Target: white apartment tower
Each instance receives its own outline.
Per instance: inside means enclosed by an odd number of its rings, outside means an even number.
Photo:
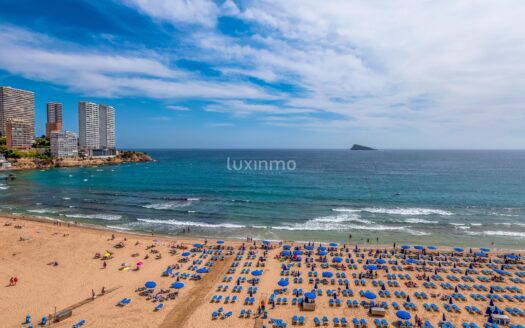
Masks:
[[[110,156],[115,155],[116,151],[115,134],[115,111],[112,106],[102,105],[95,104],[97,103],[81,101],[78,106],[79,124],[79,148],[85,150],[88,156]]]
[[[6,86],[0,86],[0,135],[5,137],[7,133],[6,128],[7,121],[10,120],[24,123],[29,125],[30,136],[28,139],[29,144],[27,145],[30,147],[32,142],[35,138],[35,116],[34,93],[29,91],[17,89]]]
[[[76,136],[73,132],[67,131],[55,131],[57,130],[51,132],[50,139],[51,152],[54,157],[60,158],[69,157],[73,157],[78,155],[78,140]]]

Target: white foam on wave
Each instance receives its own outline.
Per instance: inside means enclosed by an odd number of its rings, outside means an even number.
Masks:
[[[65,216],[69,218],[86,219],[96,219],[101,220],[116,221],[122,219],[122,215],[102,214],[66,214]]]
[[[422,236],[431,235],[431,233],[422,231],[415,230],[408,228],[403,230],[410,234],[416,236]]]
[[[200,198],[188,198],[184,200],[177,200],[158,203],[149,204],[147,205],[143,205],[144,208],[159,210],[169,210],[184,207],[190,206],[192,203],[200,200]]]
[[[367,212],[377,214],[405,215],[438,215],[447,216],[454,215],[454,213],[447,211],[438,209],[422,208],[391,208],[371,207],[366,208],[355,209],[343,208],[336,208],[332,211],[341,212]]]
[[[482,226],[482,223],[470,223],[471,226]]]
[[[440,221],[422,219],[418,218],[406,218],[408,219],[396,220],[392,220],[396,222],[401,222],[415,224],[438,224],[439,222]]]
[[[44,208],[42,209],[32,209],[28,210],[28,212],[33,213],[43,214],[48,213],[52,214],[53,213],[57,213],[57,211],[55,210]]]
[[[327,216],[315,218],[310,221],[317,222],[337,223],[344,222],[357,222],[365,224],[370,224],[374,223],[370,221],[365,219],[360,218],[360,216],[356,214],[339,214],[341,215],[331,216]]]
[[[0,185],[0,190],[5,190],[9,189],[9,186],[1,184]]]
[[[495,236],[499,236],[518,237],[525,238],[525,232],[506,231],[483,231],[482,234],[486,235]]]
[[[235,224],[231,223],[217,224],[213,224],[201,222],[187,221],[169,220],[147,219],[137,219],[137,221],[145,223],[154,224],[162,224],[180,226],[190,226],[210,228],[245,228],[244,225]]]

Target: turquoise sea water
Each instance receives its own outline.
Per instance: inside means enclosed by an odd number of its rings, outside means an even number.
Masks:
[[[225,237],[243,237],[250,235],[255,238],[278,239],[347,241],[351,233],[353,241],[376,243],[407,243],[474,246],[489,245],[505,248],[525,248],[525,151],[438,151],[410,150],[394,151],[304,150],[149,150],[157,162],[98,167],[17,172],[17,180],[0,183],[0,204],[2,211],[99,224],[126,230],[152,231],[179,235],[189,228],[191,235]],[[295,165],[295,170],[266,171],[252,170],[234,170],[232,164],[240,165],[242,160],[282,160]]]

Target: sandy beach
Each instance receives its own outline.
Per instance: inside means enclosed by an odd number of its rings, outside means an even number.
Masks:
[[[452,289],[444,289],[438,279],[430,278],[437,266],[426,272],[417,267],[422,263],[402,264],[408,257],[394,257],[400,254],[378,253],[374,250],[355,252],[353,246],[339,245],[329,250],[325,263],[318,254],[312,255],[313,262],[309,263],[281,255],[286,251],[278,241],[270,243],[266,252],[261,242],[250,243],[228,240],[218,248],[216,240],[184,239],[117,232],[63,222],[40,221],[2,216],[0,220],[0,266],[2,327],[29,327],[24,322],[29,313],[34,327],[45,317],[72,306],[72,316],[50,325],[57,327],[70,327],[83,319],[86,327],[262,327],[272,327],[271,318],[280,319],[290,327],[293,323],[293,315],[303,316],[305,327],[315,327],[314,318],[328,317],[330,326],[334,326],[333,317],[345,318],[352,327],[352,318],[365,319],[369,328],[375,326],[374,319],[360,302],[369,300],[359,294],[368,291],[377,296],[376,304],[385,301],[388,307],[383,318],[391,327],[399,320],[393,307],[395,301],[403,311],[406,297],[396,297],[395,293],[405,292],[417,310],[408,310],[414,325],[416,314],[423,323],[427,321],[437,328],[444,312],[447,321],[460,328],[464,321],[482,327],[488,318],[484,314],[489,302],[486,298],[489,292],[472,289],[473,285],[516,287],[502,291],[494,291],[502,300],[495,300],[495,305],[504,310],[508,306],[525,312],[522,284],[509,278],[518,278],[517,273],[525,271],[523,258],[517,260],[504,269],[510,274],[499,281],[486,282],[448,279],[451,274],[459,279],[469,267],[462,256],[453,257],[449,255],[445,260],[453,263],[437,274],[452,285]],[[305,298],[303,293],[293,294],[294,288],[309,292],[316,287],[323,290],[321,296],[316,292],[315,311],[302,311],[298,304],[291,304],[294,298]],[[398,260],[401,271],[394,271],[385,265],[373,270],[365,269],[368,259],[375,265],[378,258],[384,258],[390,268],[392,259]],[[463,293],[465,300],[454,300],[452,304],[459,306],[460,312],[443,308],[452,293]],[[245,305],[245,298],[249,296],[250,280],[256,278],[260,280],[252,285],[257,288],[252,305]],[[140,295],[146,281],[154,281],[157,285],[149,297]],[[287,305],[271,305],[272,292],[285,288],[284,293],[274,295],[274,300],[287,297]],[[472,270],[487,270],[488,258],[472,262]],[[517,312],[513,315],[505,312],[513,325],[525,322],[525,318]],[[286,243],[298,254],[304,252],[304,243]],[[349,248],[348,257],[356,260],[334,265],[335,257],[347,258],[345,246]],[[267,317],[256,316],[260,301],[264,301]],[[361,275],[365,286],[356,286],[352,274]],[[439,311],[425,311],[424,303],[437,304]],[[410,274],[410,279],[390,279],[392,274],[402,274]],[[466,306],[476,306],[483,314],[473,314],[466,310]],[[254,313],[250,318],[239,318],[242,309]],[[473,300],[472,293],[485,295],[485,300]],[[231,317],[212,319],[214,311],[219,317],[231,311]],[[198,268],[210,268],[208,273],[198,274],[194,271]],[[347,305],[348,300],[356,300],[360,305],[351,308]],[[123,298],[131,298],[129,304],[122,306],[117,305]],[[177,289],[169,288],[175,282],[182,282],[184,287]],[[491,261],[501,261],[494,252],[489,252]],[[422,286],[426,281],[435,283],[436,288]],[[210,302],[214,296],[222,296],[221,302]],[[281,279],[288,279],[287,286],[278,286]],[[233,289],[237,285],[242,286],[242,291],[234,294]],[[427,299],[417,297],[416,293],[426,292]],[[9,286],[12,276],[18,280],[15,286]],[[341,306],[330,304],[330,299],[339,300]],[[327,296],[328,289],[334,289],[336,296]],[[228,286],[227,291],[217,291],[220,285]],[[234,298],[238,301],[225,303],[225,297]],[[193,243],[207,243],[196,250]],[[169,298],[170,292],[173,298],[154,301],[154,297]],[[155,312],[155,307],[162,303],[163,308]],[[318,273],[318,281],[311,275],[314,271]],[[166,275],[161,274],[171,266],[171,271]],[[346,295],[346,290],[352,290],[353,296]],[[192,280],[191,275],[198,275],[199,280]],[[326,272],[327,278],[324,285],[322,276]],[[382,297],[386,289],[391,295]],[[382,288],[378,281],[383,281],[386,288]],[[252,272],[256,270],[261,270],[260,276]],[[231,277],[231,281],[224,282],[225,277]],[[476,278],[482,273],[469,275]],[[236,281],[243,276],[246,281]],[[512,301],[503,296],[509,294]],[[283,271],[283,264],[289,266]],[[489,279],[498,275],[488,275]],[[210,254],[203,254],[202,249]]]

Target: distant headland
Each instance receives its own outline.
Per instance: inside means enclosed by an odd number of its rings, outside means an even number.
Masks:
[[[370,147],[369,147],[361,145],[355,144],[351,147],[350,151],[351,150],[378,150]]]

